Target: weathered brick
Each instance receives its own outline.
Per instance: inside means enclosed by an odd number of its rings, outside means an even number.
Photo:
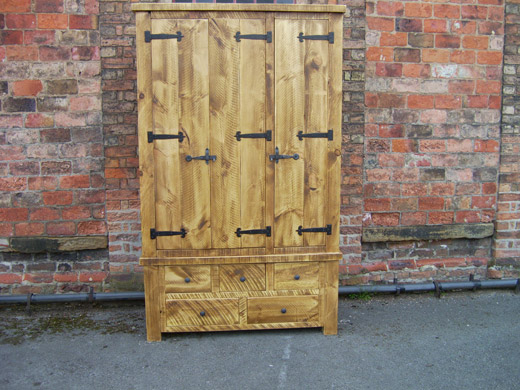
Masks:
[[[35,11],[39,13],[61,13],[64,11],[63,4],[63,0],[36,0],[35,3]]]
[[[8,29],[32,29],[36,27],[36,16],[32,14],[8,14],[7,13],[5,23]]]
[[[73,195],[72,192],[68,191],[54,191],[52,192],[44,192],[43,195],[43,200],[45,205],[66,205],[71,204],[73,199]]]
[[[64,80],[51,80],[47,82],[47,93],[51,95],[59,95],[78,94],[78,84],[77,80],[73,79],[66,79]]]
[[[38,28],[43,29],[68,29],[68,15],[64,14],[46,14],[42,13],[37,15],[38,17]]]
[[[423,30],[423,23],[421,19],[406,19],[396,18],[395,23],[395,31],[406,32],[422,32]]]

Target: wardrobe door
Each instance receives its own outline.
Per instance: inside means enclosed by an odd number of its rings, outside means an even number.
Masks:
[[[329,51],[333,44],[327,39],[329,28],[327,20],[292,20],[276,19],[275,27],[275,144],[281,155],[294,157],[275,161],[275,220],[274,235],[276,247],[324,246],[327,232],[326,210],[327,188],[327,152],[330,135],[327,128],[328,118],[328,69]],[[322,39],[307,39],[308,36],[318,36]]]

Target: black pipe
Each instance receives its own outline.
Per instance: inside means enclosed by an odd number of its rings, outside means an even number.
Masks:
[[[505,280],[492,280],[457,282],[436,282],[412,284],[364,285],[350,286],[339,286],[339,295],[357,294],[364,293],[387,293],[394,294],[418,292],[464,290],[491,289],[509,288],[514,289],[518,292],[520,288],[520,279],[509,279]],[[67,294],[57,294],[41,295],[37,294],[19,295],[0,295],[0,304],[41,303],[86,302],[90,302],[97,301],[101,302],[114,301],[144,300],[144,292],[125,292],[95,293],[92,291],[89,293]]]

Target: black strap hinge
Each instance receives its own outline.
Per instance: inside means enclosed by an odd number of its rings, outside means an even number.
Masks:
[[[180,31],[177,31],[177,34],[153,34],[149,31],[145,31],[145,42],[151,42],[152,39],[176,39],[180,42],[183,37],[184,37]]]
[[[335,43],[334,42],[334,32],[329,32],[329,34],[325,35],[306,35],[308,36],[303,35],[303,32],[300,32],[300,33],[297,38],[298,38],[300,42],[304,42],[304,40],[326,40],[331,44]]]
[[[266,40],[267,43],[272,43],[272,32],[268,30],[266,34],[250,34],[242,35],[239,30],[235,35],[234,37],[238,43],[242,40],[240,39],[262,40]]]
[[[298,139],[301,141],[305,138],[326,138],[330,141],[334,140],[333,139],[333,130],[329,130],[325,133],[303,133],[303,131],[299,131],[297,135]]]
[[[300,236],[304,233],[318,233],[320,232],[328,234],[326,235],[331,235],[332,233],[332,226],[333,225],[329,224],[325,226],[327,227],[317,228],[305,228],[305,229],[301,226],[299,226],[297,231]]]
[[[155,134],[152,132],[147,132],[148,139],[148,143],[152,143],[154,140],[161,139],[178,139],[180,143],[181,142],[182,142],[185,136],[182,132],[179,132],[178,135],[170,134]]]
[[[241,237],[242,234],[264,234],[268,237],[271,237],[271,226],[267,226],[266,229],[260,229],[244,230],[240,229],[242,228],[237,228],[236,232],[234,233],[238,236],[236,237]]]
[[[185,229],[183,228],[179,231],[156,231],[154,228],[150,229],[150,235],[151,239],[155,239],[159,236],[175,236],[180,235],[182,239],[183,238],[185,237],[187,233]]]
[[[243,138],[264,138],[268,141],[272,141],[272,131],[270,130],[265,131],[267,132],[261,133],[249,133],[243,134],[239,131],[235,134],[235,138],[239,141]]]
[[[211,155],[209,154],[209,150],[210,149],[206,148],[205,153],[205,155],[196,157],[190,156],[192,155],[187,155],[185,158],[187,162],[189,162],[193,160],[201,160],[205,161],[208,166],[210,160],[211,161],[216,161],[216,155]]]

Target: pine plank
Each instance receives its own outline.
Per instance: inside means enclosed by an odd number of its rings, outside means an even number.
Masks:
[[[191,3],[187,4],[179,3],[172,4],[166,3],[155,4],[151,3],[140,3],[136,4],[132,4],[132,11],[188,11],[192,12],[197,11],[230,11],[234,12],[239,11],[284,12],[310,12],[314,13],[329,12],[345,13],[346,9],[345,5],[305,5],[291,4],[287,5],[283,4],[232,4],[212,3],[208,4],[200,3]]]
[[[194,160],[190,162],[185,161],[186,155],[197,156],[205,155],[205,149],[210,147],[209,132],[209,88],[208,20],[178,20],[179,29],[185,37],[178,44],[179,57],[178,62],[179,76],[180,116],[180,127],[186,138],[180,145],[181,150],[182,212],[183,227],[189,232],[182,241],[183,248],[196,249],[211,248],[210,195],[210,165],[202,161]]]
[[[179,134],[178,61],[170,60],[178,58],[177,40],[173,39],[151,41],[152,50],[153,122],[153,134]],[[154,149],[155,173],[155,187],[156,199],[155,203],[156,231],[179,231],[182,218],[181,207],[181,184],[178,179],[181,175],[179,155],[179,140],[157,140],[153,141]],[[178,30],[177,20],[168,19],[152,20],[152,34],[175,34]],[[176,249],[182,247],[181,236],[170,236],[168,237],[157,237],[157,249]]]
[[[266,51],[265,55],[266,59],[265,70],[265,124],[266,128],[275,131],[275,91],[274,84],[275,54],[275,44],[272,43],[266,46]],[[265,207],[266,215],[265,220],[266,226],[274,227],[274,194],[275,172],[275,165],[269,160],[268,156],[275,153],[275,140],[273,137],[273,141],[266,143],[265,173],[266,177],[266,190]],[[274,20],[274,14],[271,13],[266,16],[266,31],[272,31],[273,37],[273,42],[277,41]],[[265,237],[265,244],[267,253],[273,253],[274,249],[274,236],[272,233],[271,237]]]
[[[165,267],[165,293],[178,293],[201,292],[208,292],[212,291],[211,270],[211,266],[207,265],[199,265],[197,266],[177,266]]]
[[[265,290],[266,283],[265,280],[265,264],[238,264],[236,265],[223,265],[219,267],[220,291],[246,291]]]
[[[136,15],[137,27],[136,37],[137,53],[137,65],[140,70],[137,75],[138,119],[139,155],[141,224],[142,240],[142,256],[155,256],[156,252],[156,242],[150,239],[150,229],[155,227],[155,220],[154,159],[153,145],[148,143],[146,132],[153,128],[152,115],[152,83],[150,70],[152,66],[151,53],[151,46],[144,41],[144,31],[152,29],[149,14],[145,13],[139,13]]]
[[[234,136],[239,127],[240,115],[240,65],[239,46],[233,37],[240,28],[240,21],[236,19],[209,19],[209,26],[209,85],[211,153],[217,156],[216,161],[211,163],[211,220],[212,248],[234,248],[240,246],[240,238],[234,234],[236,228],[240,226],[240,147]]]
[[[242,40],[236,43],[240,49],[240,126],[239,130],[243,133],[265,133],[265,101],[266,97],[265,66],[265,60],[266,46],[274,45],[263,40]],[[244,230],[253,229],[263,229],[267,226],[265,218],[266,186],[265,164],[266,154],[266,143],[273,143],[262,139],[243,139],[239,142],[235,140],[235,144],[240,145],[241,168],[240,175],[241,180],[240,189],[241,209],[240,225],[235,226]],[[240,20],[239,30],[243,34],[266,34],[265,20],[256,19]],[[240,239],[241,247],[264,247],[266,235],[243,235]]]
[[[248,310],[247,315],[248,319],[248,323],[265,323],[288,322],[298,322],[317,321],[319,318],[319,301],[317,296],[306,296],[302,297],[270,297],[248,298]],[[285,308],[285,313],[281,311]]]
[[[306,262],[302,263],[274,263],[274,290],[292,290],[311,289],[318,288],[319,284],[319,262]]]
[[[161,317],[160,302],[164,292],[161,289],[162,284],[160,278],[160,270],[164,267],[156,266],[144,266],[144,273],[145,301],[146,318],[147,340],[151,342],[154,341],[161,341]]]
[[[303,146],[296,136],[298,132],[304,128],[304,53],[305,45],[299,42],[297,36],[304,28],[305,22],[297,20],[275,20],[276,37],[275,42],[275,144],[279,149],[279,153],[284,155],[299,154],[300,160],[287,159],[279,161],[275,166],[275,221],[274,234],[276,247],[301,246],[303,242],[301,237],[296,232],[298,226],[303,224],[303,191],[304,177]]]
[[[338,320],[338,285],[339,283],[338,266],[337,262],[322,262],[320,265],[323,272],[321,280],[322,285],[320,289],[320,296],[322,297],[321,312],[321,320],[323,324],[323,333],[326,335],[333,335],[337,334]]]
[[[343,19],[342,15],[330,14],[329,30],[334,32],[335,36],[335,43],[330,45],[329,56],[329,82],[328,86],[329,90],[328,95],[329,99],[328,104],[328,129],[333,129],[334,133],[334,141],[328,143],[328,169],[328,176],[327,215],[326,219],[328,224],[332,224],[332,234],[326,237],[326,250],[330,252],[334,252],[339,250],[339,217],[340,213],[341,157],[342,123],[342,51]]]
[[[321,327],[321,324],[317,321],[313,321],[311,322],[296,322],[292,323],[288,322],[274,323],[246,324],[226,325],[209,325],[187,326],[170,326],[165,329],[166,332],[205,332],[228,331],[258,330],[284,329],[303,328],[310,328]]]
[[[305,96],[304,133],[327,133],[327,124],[328,112],[327,108],[329,48],[330,44],[326,41],[305,40],[304,70],[305,74]],[[304,143],[304,162],[305,166],[304,187],[304,209],[303,228],[324,227],[327,223],[324,216],[326,207],[327,193],[327,147],[328,140],[324,138],[305,138],[300,142]],[[328,21],[306,20],[304,24],[304,35],[328,35]],[[325,245],[325,233],[303,233],[303,246]]]
[[[203,300],[192,299],[188,300],[166,300],[166,327],[173,326],[200,325],[214,325],[239,324],[239,299],[205,299]]]

